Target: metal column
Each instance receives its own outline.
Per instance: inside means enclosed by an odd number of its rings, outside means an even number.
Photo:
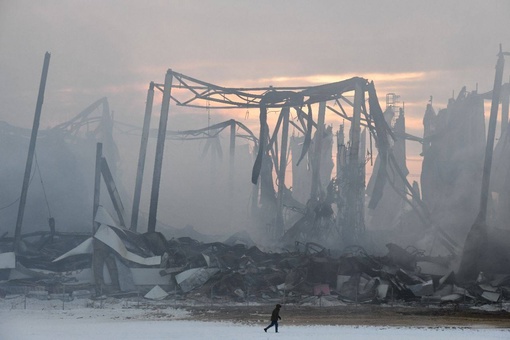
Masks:
[[[229,170],[228,185],[229,195],[228,199],[229,207],[229,221],[228,219],[229,226],[233,226],[232,225],[234,206],[235,172],[235,149],[236,127],[236,121],[232,119],[230,122],[230,135],[229,158]]]
[[[507,132],[509,122],[509,118],[510,96],[510,82],[503,86],[501,94],[501,104],[502,109],[501,128],[501,139]]]
[[[317,126],[317,132],[315,136],[315,145],[313,157],[312,172],[311,198],[315,200],[319,198],[322,190],[322,185],[320,182],[320,169],[322,150],[322,143],[324,128],[325,116],[326,102],[319,102],[319,108]]]
[[[50,53],[46,52],[44,60],[38,95],[32,130],[25,170],[17,218],[15,232],[14,252],[15,250],[16,254],[19,250],[19,244],[21,240],[21,231],[27,195],[35,149],[42,108],[44,99],[44,95],[50,59]]]
[[[353,117],[351,122],[350,137],[351,144],[349,151],[346,177],[346,187],[347,191],[346,196],[346,206],[345,223],[343,231],[343,235],[346,245],[354,244],[357,240],[357,234],[360,223],[359,209],[360,199],[359,195],[361,191],[360,187],[362,184],[360,180],[359,167],[359,157],[360,135],[361,130],[360,123],[361,107],[364,91],[359,84],[355,84],[355,91],[353,109]]]
[[[278,172],[278,183],[277,206],[277,211],[276,222],[274,231],[275,237],[280,238],[283,234],[284,221],[283,216],[283,200],[285,185],[285,179],[287,160],[287,154],[289,122],[290,107],[283,107],[281,113],[283,115],[281,144],[280,157],[279,167]]]
[[[480,205],[480,209],[475,221],[471,227],[464,244],[463,252],[457,276],[461,280],[475,280],[482,268],[482,259],[488,245],[487,206],[488,206],[489,190],[494,145],[495,133],[497,122],[497,118],[504,66],[504,55],[500,46],[500,50],[496,67],[489,122],[482,179]]]
[[[478,214],[477,222],[485,222],[486,220],[488,199],[489,195],[489,186],[491,174],[493,152],[496,126],[497,122],[497,116],[499,105],[500,94],[502,85],[502,81],[504,65],[504,56],[500,45],[500,51],[496,67],[496,71],[493,91],[487,136],[487,140],[483,171],[481,195],[479,216]]]
[[[96,146],[95,172],[94,181],[94,188],[93,205],[92,228],[92,234],[95,234],[99,225],[95,221],[95,216],[96,216],[100,201],[100,189],[102,157],[102,153],[103,145],[102,143],[97,143]]]
[[[165,142],[170,99],[173,76],[172,71],[169,69],[166,74],[163,95],[161,112],[159,126],[154,169],[150,205],[148,227],[148,233],[154,233],[157,219],[157,212],[159,196],[159,191],[163,158],[164,146]]]
[[[148,140],[150,128],[150,123],[152,111],[154,94],[154,82],[151,82],[148,90],[142,134],[139,155],[137,172],[135,186],[132,210],[130,230],[135,231],[136,233],[137,228],[141,193],[144,171],[145,162]]]

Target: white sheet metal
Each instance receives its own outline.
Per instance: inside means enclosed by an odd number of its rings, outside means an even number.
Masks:
[[[384,299],[387,297],[389,288],[389,284],[385,283],[382,283],[378,285],[376,290],[378,298],[383,299]]]
[[[194,268],[178,274],[175,278],[180,287],[183,292],[188,292],[202,285],[209,280],[209,278],[220,270],[216,268]]]
[[[97,211],[94,219],[97,223],[106,225],[110,226],[119,227],[118,225],[113,218],[109,213],[104,207],[100,205]]]
[[[53,260],[52,262],[56,262],[61,260],[70,256],[84,254],[88,254],[93,252],[93,239],[94,238],[90,237],[80,244],[59,257]]]
[[[498,302],[501,296],[502,295],[498,292],[494,292],[484,291],[481,296],[486,299],[492,302]]]
[[[13,252],[7,252],[5,253],[1,253],[0,256],[0,269],[11,269],[16,267],[16,260],[15,253]]]
[[[420,273],[423,274],[429,275],[444,276],[448,274],[451,270],[447,267],[439,264],[427,261],[417,261],[416,266],[420,268]]]
[[[147,299],[156,300],[162,300],[168,296],[169,294],[165,291],[158,285],[157,285],[149,291],[144,297]]]
[[[433,280],[426,281],[428,282],[412,285],[408,285],[408,287],[412,292],[415,296],[419,297],[424,296],[433,295],[434,293]]]
[[[126,259],[133,262],[145,265],[160,265],[161,261],[161,256],[156,256],[145,258],[131,252],[129,252],[122,241],[115,232],[109,227],[105,225],[101,224],[94,236],[98,240],[102,242],[107,245],[114,250],[121,256]]]
[[[160,265],[161,261],[161,256],[156,256],[144,258],[127,250],[123,242],[111,227],[101,224],[93,237],[107,245],[114,250],[121,256],[126,259],[133,262],[145,265]],[[52,261],[55,262],[70,256],[91,253],[93,252],[93,239],[89,238],[74,248]]]
[[[337,278],[336,289],[339,293],[342,289],[343,284],[349,280],[351,276],[349,275],[337,275]]]
[[[181,283],[189,278],[194,275],[202,269],[200,268],[192,268],[176,275],[175,278],[176,282],[180,285]]]
[[[135,285],[164,285],[162,286],[170,285],[171,275],[161,276],[159,273],[161,269],[159,268],[130,268],[132,274],[133,280]]]
[[[463,296],[459,294],[451,294],[441,297],[441,301],[446,302],[461,301],[459,300],[463,299]]]

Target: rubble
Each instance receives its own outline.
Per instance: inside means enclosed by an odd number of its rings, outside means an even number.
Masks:
[[[490,279],[481,274],[477,283],[465,287],[456,281],[452,266],[453,258],[427,256],[412,247],[405,249],[395,244],[387,244],[388,253],[383,256],[371,256],[359,247],[347,249],[338,256],[331,255],[331,251],[316,243],[304,244],[296,242],[294,250],[285,252],[264,252],[256,246],[232,242],[235,237],[228,240],[230,244],[219,242],[203,243],[188,237],[166,239],[160,234],[139,234],[114,226],[102,224],[95,235],[84,240],[84,235],[66,235],[69,244],[77,245],[71,249],[61,247],[58,232],[52,241],[45,242],[38,252],[31,246],[48,237],[48,233],[40,233],[33,243],[24,242],[26,254],[14,256],[12,252],[5,252],[0,255],[2,262],[0,289],[2,296],[21,293],[41,299],[58,299],[67,301],[77,298],[128,295],[143,296],[149,300],[180,299],[207,299],[243,302],[247,301],[296,303],[306,305],[332,306],[348,303],[394,303],[398,301],[426,304],[465,303],[500,303],[510,297],[510,276],[500,276]],[[96,277],[98,269],[93,258],[98,256],[110,257],[110,265],[103,263],[101,281]],[[2,249],[8,248],[4,239]],[[101,247],[91,247],[95,242]]]

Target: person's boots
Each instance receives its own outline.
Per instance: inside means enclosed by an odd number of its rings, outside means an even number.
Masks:
[[[267,328],[264,328],[264,330],[267,334]]]

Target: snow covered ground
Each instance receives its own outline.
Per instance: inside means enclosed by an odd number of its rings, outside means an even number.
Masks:
[[[122,339],[128,340],[133,339],[220,339],[224,340],[233,339],[249,340],[254,339],[307,339],[318,338],[322,340],[337,339],[347,339],[351,340],[372,339],[382,340],[431,339],[465,340],[476,339],[510,339],[510,329],[446,327],[427,327],[421,328],[399,327],[319,326],[287,326],[284,319],[280,324],[280,333],[274,333],[274,327],[265,333],[262,328],[267,324],[235,324],[227,322],[205,322],[193,321],[186,311],[165,306],[151,305],[137,305],[137,302],[123,302],[115,304],[94,302],[86,299],[82,299],[64,303],[58,300],[41,301],[36,299],[26,300],[26,310],[24,296],[8,299],[0,299],[0,340],[11,340],[38,339],[42,340],[69,339],[103,339],[107,340]]]

